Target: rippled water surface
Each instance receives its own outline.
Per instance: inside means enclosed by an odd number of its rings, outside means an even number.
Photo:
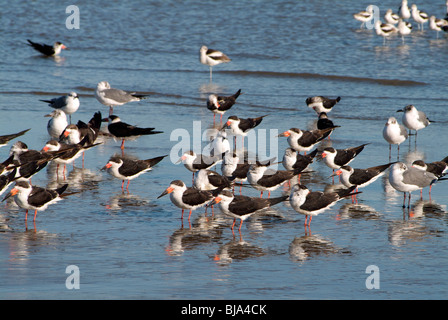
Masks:
[[[14,1],[2,7],[0,30],[1,45],[0,78],[0,135],[31,128],[29,132],[0,149],[0,159],[7,159],[11,143],[21,140],[31,148],[40,150],[49,139],[46,128],[50,108],[41,101],[75,91],[80,95],[81,107],[71,118],[87,122],[97,110],[107,115],[108,109],[97,101],[93,95],[97,82],[107,79],[113,87],[149,94],[148,99],[116,108],[115,113],[128,123],[157,128],[165,133],[126,142],[125,153],[141,159],[169,155],[151,171],[130,182],[129,193],[121,192],[121,182],[100,170],[112,155],[120,152],[120,141],[101,137],[102,144],[86,152],[83,168],[81,158],[67,168],[68,197],[38,214],[35,224],[24,221],[24,212],[11,201],[2,202],[0,212],[0,297],[7,299],[364,299],[444,299],[447,294],[447,185],[443,181],[433,187],[430,200],[427,189],[413,193],[410,210],[401,208],[402,195],[389,186],[387,175],[361,190],[356,203],[347,198],[313,219],[310,231],[304,229],[304,216],[297,214],[286,202],[245,221],[240,234],[230,230],[232,220],[215,208],[213,213],[198,209],[188,221],[167,197],[157,198],[173,180],[179,179],[191,185],[191,172],[175,162],[180,156],[171,150],[180,142],[175,130],[184,130],[183,143],[200,150],[208,143],[201,134],[213,125],[213,116],[204,106],[209,93],[229,95],[241,88],[243,93],[227,116],[254,117],[267,114],[257,132],[258,149],[262,156],[282,158],[288,141],[274,136],[292,127],[311,128],[317,116],[305,106],[305,99],[312,95],[341,96],[342,100],[329,115],[339,127],[325,143],[340,149],[370,143],[351,165],[359,169],[389,163],[388,145],[382,138],[382,129],[389,116],[401,116],[396,111],[411,103],[424,111],[435,122],[401,145],[400,160],[438,161],[446,156],[447,112],[446,62],[448,38],[429,29],[427,23],[423,32],[416,30],[402,42],[398,36],[385,42],[373,30],[361,29],[351,15],[370,4],[354,1],[319,1],[244,1],[229,3],[218,1],[112,1],[79,2],[80,29],[66,29],[66,5],[60,2],[40,1],[24,4]],[[314,190],[325,190],[339,183],[329,178],[332,171],[322,162],[315,161],[312,174],[302,176],[301,182]],[[211,84],[208,67],[199,63],[199,47],[204,44],[227,53],[232,62],[214,67]],[[57,58],[44,58],[26,45],[26,39],[49,43],[58,40],[70,47]],[[65,181],[53,164],[32,178],[32,184],[54,188]],[[441,18],[447,13],[444,1],[421,0],[418,4],[422,9]],[[66,267],[76,265],[80,272],[80,290],[66,288]],[[366,289],[366,267],[376,265],[380,274],[380,289]],[[389,7],[398,11],[399,1],[380,1],[381,17]],[[286,185],[273,192],[272,197],[289,193]],[[243,194],[259,197],[259,192],[245,186]]]

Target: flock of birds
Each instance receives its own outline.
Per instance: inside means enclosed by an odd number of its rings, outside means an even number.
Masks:
[[[412,18],[418,25],[419,30],[423,31],[424,27],[424,24],[429,22],[429,28],[437,32],[437,39],[439,36],[439,31],[448,32],[448,1],[446,1],[447,11],[445,17],[440,19],[433,15],[429,16],[426,12],[419,10],[416,4],[412,4],[410,9],[408,6],[408,0],[403,0],[398,10],[398,13],[394,13],[392,9],[388,9],[384,17],[385,22],[375,18],[374,6],[370,5],[363,11],[354,14],[353,17],[358,21],[362,22],[361,27],[362,28],[368,23],[373,20],[375,30],[378,35],[383,37],[383,43],[392,35],[399,34],[404,44],[404,37],[412,33],[413,27],[409,19]]]
[[[197,154],[191,150],[186,152],[178,159],[193,175],[192,186],[188,187],[183,181],[174,179],[158,198],[169,194],[171,202],[182,210],[182,219],[185,210],[189,211],[189,220],[193,211],[199,208],[218,205],[223,213],[233,218],[232,233],[237,219],[240,219],[239,232],[244,221],[252,215],[288,200],[293,210],[305,215],[305,227],[310,226],[312,218],[348,196],[355,199],[360,189],[374,182],[390,168],[389,179],[391,186],[404,194],[403,208],[406,202],[406,193],[410,195],[412,191],[421,190],[443,179],[448,167],[448,157],[441,161],[426,163],[421,160],[416,161],[410,166],[398,161],[364,169],[353,168],[349,165],[363,150],[368,143],[345,149],[336,149],[330,146],[319,150],[318,145],[340,126],[334,125],[327,115],[341,100],[340,96],[334,99],[316,95],[306,99],[306,105],[318,115],[317,128],[309,130],[291,128],[279,134],[279,138],[286,137],[289,146],[285,151],[281,162],[286,170],[269,170],[277,158],[251,161],[244,149],[244,137],[261,124],[265,115],[255,118],[242,118],[232,115],[223,123],[222,116],[230,110],[242,93],[241,89],[229,96],[210,95],[205,105],[213,114],[213,123],[217,122],[215,116],[220,114],[220,123],[208,146],[209,154]],[[71,123],[71,115],[77,111],[80,105],[79,98],[75,92],[49,100],[41,100],[53,108],[47,128],[50,139],[40,151],[30,149],[20,140],[12,145],[9,156],[0,166],[0,194],[4,193],[11,184],[16,183],[11,191],[4,197],[3,201],[12,196],[19,207],[26,210],[25,221],[29,210],[34,210],[34,221],[38,211],[44,210],[50,205],[60,200],[68,185],[53,189],[42,188],[31,184],[30,179],[51,161],[64,166],[72,163],[89,149],[100,144],[97,139],[101,134],[122,140],[121,150],[126,139],[161,133],[153,128],[140,128],[121,121],[119,117],[113,114],[113,108],[134,101],[145,99],[144,95],[111,87],[107,81],[100,81],[94,95],[100,103],[109,107],[109,116],[103,119],[100,111],[96,112],[88,123],[80,121],[75,125]],[[396,112],[403,112],[403,126],[393,117],[389,118],[383,130],[384,139],[389,143],[390,158],[392,145],[398,146],[408,138],[412,129],[416,133],[429,125],[430,121],[423,112],[410,105]],[[150,170],[167,156],[165,155],[145,160],[131,159],[123,156],[113,155],[103,168],[116,178],[122,180],[122,191],[127,180],[127,191],[131,180]],[[333,170],[333,176],[338,176],[345,188],[334,191],[312,191],[300,182],[300,176],[310,171],[310,167],[315,159],[323,160],[327,166]],[[200,50],[200,62],[210,67],[210,81],[213,66],[231,61],[224,53],[203,46]],[[58,55],[66,46],[57,41],[53,46],[37,44],[29,41],[33,48],[48,56]],[[293,178],[297,178],[297,183],[292,186],[289,194],[271,198],[270,193],[283,185],[290,184]],[[260,198],[242,195],[242,185],[260,190]],[[26,133],[30,129],[14,134],[0,137],[0,144],[5,145],[10,141]],[[236,136],[242,137],[242,153],[236,150]],[[221,162],[221,174],[210,169]],[[227,136],[233,136],[234,144],[233,150]],[[239,194],[235,194],[235,187],[240,184]],[[264,191],[268,193],[267,198],[263,198]],[[104,122],[109,124],[101,130]]]

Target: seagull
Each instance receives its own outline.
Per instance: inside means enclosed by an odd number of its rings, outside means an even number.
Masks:
[[[400,18],[399,14],[393,13],[392,9],[388,9],[384,17],[387,23],[394,25],[398,23]]]
[[[234,143],[236,147],[236,136],[242,136],[242,143],[244,146],[244,137],[253,129],[258,126],[267,115],[264,115],[256,118],[251,118],[243,119],[236,116],[230,116],[227,120],[225,126],[221,129],[230,128],[231,133],[234,137]]]
[[[5,135],[0,136],[0,147],[6,146],[9,141],[23,135],[31,129],[27,129],[22,131],[21,131],[17,133]]]
[[[36,186],[32,186],[26,181],[20,180],[22,181],[17,181],[14,187],[6,197],[1,201],[5,201],[8,197],[14,196],[15,203],[21,208],[26,210],[25,222],[27,220],[28,210],[35,210],[34,217],[33,221],[36,221],[37,211],[41,211],[46,210],[48,206],[56,202],[61,200],[61,196],[63,192],[68,188],[68,183],[56,189],[49,189]]]
[[[448,27],[448,21],[443,19],[436,19],[436,17],[435,16],[431,16],[429,19],[429,25],[431,29],[437,32],[437,39],[440,30],[441,32],[443,27]]]
[[[268,199],[238,195],[234,195],[231,191],[223,190],[206,206],[210,206],[218,203],[221,210],[224,214],[234,218],[234,220],[231,228],[233,232],[235,224],[237,218],[241,220],[239,230],[241,233],[241,228],[244,220],[248,218],[252,215],[269,208],[288,199],[288,196],[282,196],[274,198]]]
[[[110,84],[106,81],[102,81],[97,84],[97,87],[95,93],[95,97],[100,103],[104,105],[109,106],[109,115],[113,115],[113,108],[116,106],[120,106],[129,102],[135,101],[139,101],[146,98],[148,95],[137,94],[136,92],[126,91],[119,89],[111,88]]]
[[[190,210],[188,221],[191,218],[192,211],[204,206],[213,200],[214,196],[211,191],[207,191],[199,190],[193,187],[187,187],[183,181],[179,180],[175,180],[170,183],[168,188],[160,195],[156,198],[158,199],[166,195],[166,194],[170,194],[170,199],[173,204],[178,207],[182,209],[182,214],[181,219],[183,219],[184,210]]]
[[[312,96],[314,97],[309,97],[306,99],[306,103],[308,107],[312,109],[318,114],[322,113],[323,112],[327,113],[331,111],[334,106],[341,100],[341,96],[334,99],[329,98],[322,96]]]
[[[347,165],[343,166],[334,173],[341,177],[341,183],[348,188],[356,185],[356,192],[359,188],[363,188],[377,180],[380,177],[385,174],[385,171],[394,163],[390,163],[382,165],[366,168],[368,169],[355,169]]]
[[[416,190],[420,190],[425,187],[429,186],[438,180],[436,176],[432,173],[419,169],[411,167],[409,168],[402,162],[397,162],[391,166],[389,174],[389,181],[392,187],[397,190],[404,193],[403,208],[405,207],[406,197],[406,193],[409,193],[408,207],[410,206],[411,192]]]
[[[207,102],[207,109],[213,112],[214,114],[213,119],[215,124],[215,120],[216,114],[220,114],[220,120],[222,123],[222,118],[223,114],[227,111],[236,103],[236,99],[238,98],[241,93],[241,89],[239,89],[236,93],[230,96],[219,96],[215,94],[213,94],[209,95]]]
[[[410,18],[411,17],[411,13],[408,6],[408,1],[406,0],[402,0],[401,6],[399,7],[399,11],[401,18],[406,20]]]
[[[161,131],[154,131],[155,128],[143,128],[132,125],[121,121],[119,117],[115,115],[110,115],[108,119],[110,120],[108,126],[108,131],[113,137],[122,139],[122,143],[120,148],[123,150],[124,148],[124,141],[130,139],[134,139],[143,135],[148,135],[164,133]]]
[[[365,11],[361,11],[357,13],[353,14],[353,16],[354,18],[362,23],[360,27],[362,29],[366,23],[373,19],[373,5],[369,5],[366,9]]]
[[[48,133],[52,138],[57,139],[60,137],[62,133],[68,125],[67,117],[65,113],[62,109],[56,109],[51,112],[51,113],[44,116],[45,117],[50,117],[50,119],[47,124],[47,129]]]
[[[79,97],[76,92],[70,92],[70,93],[64,96],[63,96],[49,100],[40,100],[40,101],[48,103],[51,108],[62,110],[65,114],[69,115],[69,119],[71,124],[71,115],[77,111],[79,109],[80,103]]]
[[[224,189],[232,189],[232,184],[227,177],[221,175],[215,171],[206,169],[202,169],[197,172],[194,181],[193,186],[198,189],[207,191],[214,190],[219,189],[217,188]]]
[[[200,61],[201,63],[209,66],[210,70],[210,82],[212,82],[212,67],[219,64],[223,63],[227,63],[231,61],[231,59],[225,54],[220,51],[211,49],[204,45],[200,48]]]
[[[288,145],[293,149],[299,152],[305,152],[309,151],[317,144],[331,134],[332,131],[339,126],[334,126],[334,127],[321,130],[317,129],[309,131],[303,130],[296,128],[292,128],[278,135],[278,137],[287,137]]]
[[[428,22],[428,14],[422,11],[418,10],[418,9],[416,4],[412,4],[411,9],[411,13],[413,18],[419,25],[419,30],[421,25],[421,29],[423,32],[424,23]]]
[[[383,37],[383,44],[385,44],[386,38],[394,34],[398,33],[398,28],[395,26],[391,24],[387,23],[383,23],[379,20],[375,22],[375,30],[377,34],[378,35]]]
[[[41,44],[30,41],[32,40],[27,39],[28,43],[28,45],[32,47],[37,51],[41,53],[46,56],[54,56],[59,55],[62,49],[68,49],[65,45],[60,42],[55,42],[52,46],[45,44]]]
[[[415,134],[417,137],[417,131],[422,129],[428,126],[431,122],[423,111],[418,111],[416,107],[412,105],[408,105],[402,109],[397,110],[397,112],[402,112],[404,113],[402,119],[402,121],[405,126],[405,127],[409,129],[409,135],[411,132],[411,130],[416,130]]]
[[[291,190],[289,200],[292,207],[296,212],[306,215],[304,226],[308,226],[311,224],[312,217],[317,215],[336,204],[339,201],[346,197],[353,196],[361,192],[351,192],[355,189],[355,185],[347,189],[343,189],[335,192],[310,191],[306,186],[299,184],[295,184]],[[309,216],[309,222],[307,220]]]
[[[334,170],[339,168],[352,162],[358,154],[362,152],[364,148],[368,143],[359,146],[342,149],[336,149],[332,147],[327,147],[322,151],[321,156],[324,160],[325,164],[330,168]]]
[[[409,22],[403,21],[401,18],[398,24],[398,31],[402,38],[402,42],[404,43],[404,36],[410,34],[412,30],[412,26]]]
[[[406,129],[403,125],[399,124],[395,117],[390,117],[386,123],[383,129],[383,136],[385,140],[389,143],[389,160],[391,157],[391,145],[393,144],[397,144],[398,150],[397,157],[399,157],[399,145],[403,142],[408,138],[408,133]]]
[[[123,189],[125,180],[128,180],[126,188],[128,192],[130,181],[147,172],[151,170],[158,163],[164,159],[168,155],[164,155],[149,159],[142,160],[138,159],[132,159],[127,157],[117,156],[112,156],[107,163],[101,170],[107,170],[109,174],[118,179],[122,180],[122,184],[121,188],[123,192]]]

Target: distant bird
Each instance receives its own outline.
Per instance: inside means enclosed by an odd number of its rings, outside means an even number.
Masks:
[[[372,20],[374,15],[373,12],[373,5],[369,5],[366,9],[366,10],[353,14],[353,16],[354,18],[362,23],[360,27],[362,29],[365,25],[368,22]]]
[[[50,107],[61,110],[67,115],[69,115],[69,119],[71,124],[71,115],[77,111],[79,109],[80,103],[79,97],[76,92],[70,92],[70,93],[64,96],[63,96],[49,100],[40,100],[40,101],[48,103]]]
[[[132,159],[127,157],[115,156],[111,157],[108,162],[101,170],[107,170],[109,174],[118,179],[122,180],[122,184],[121,189],[124,190],[124,183],[127,179],[127,184],[126,189],[128,192],[130,181],[136,178],[142,174],[151,170],[158,163],[168,155],[164,155],[149,159],[142,160],[136,159]]]
[[[141,94],[137,94],[136,92],[127,91],[119,89],[111,88],[110,84],[106,81],[100,81],[97,85],[95,92],[95,97],[100,103],[104,105],[109,106],[109,115],[113,115],[113,108],[116,106],[120,106],[133,101],[139,101],[146,98],[148,95]]]
[[[243,222],[252,215],[269,208],[275,205],[287,200],[289,196],[282,196],[274,198],[266,199],[259,198],[239,195],[235,195],[231,192],[227,190],[222,190],[207,206],[213,205],[218,203],[221,210],[224,214],[233,218],[234,218],[233,224],[231,228],[233,232],[235,224],[237,218],[241,220],[239,228],[240,232]]]
[[[389,163],[387,164],[371,167],[364,169],[356,169],[351,167],[347,165],[343,166],[335,172],[336,175],[340,175],[342,184],[348,188],[356,185],[356,192],[359,188],[363,188],[377,180],[380,177],[385,174],[385,171],[394,163]]]
[[[9,141],[23,135],[31,129],[27,129],[22,131],[21,131],[17,133],[5,135],[0,136],[0,147],[6,146]]]
[[[8,197],[14,196],[15,203],[21,208],[26,210],[25,220],[27,220],[28,210],[35,210],[33,221],[36,221],[37,211],[41,211],[46,210],[48,206],[56,202],[61,200],[61,196],[63,192],[67,189],[68,185],[66,184],[56,189],[49,189],[36,186],[32,186],[26,181],[20,180],[22,181],[17,181],[14,187],[6,197],[1,201],[5,201]]]
[[[437,39],[438,37],[439,31],[440,31],[444,30],[441,28],[446,27],[448,27],[448,21],[444,19],[438,19],[434,16],[431,16],[429,19],[429,25],[431,29],[437,32]]]
[[[383,23],[379,20],[375,22],[375,30],[377,34],[378,35],[383,37],[383,44],[385,44],[386,38],[387,38],[394,34],[398,33],[398,28],[395,26],[391,24],[387,23]]]
[[[429,18],[427,13],[420,10],[419,11],[416,4],[412,4],[411,9],[411,14],[413,18],[419,25],[419,30],[420,28],[423,32],[424,24],[424,23],[428,22],[428,20]]]
[[[205,190],[226,189],[232,189],[232,184],[228,178],[219,174],[216,171],[204,169],[200,169],[197,173],[194,180],[193,186],[200,190]]]
[[[334,106],[341,100],[341,96],[334,99],[329,98],[322,96],[312,96],[314,97],[309,97],[306,99],[306,103],[308,107],[312,109],[318,114],[322,113],[323,112],[327,113],[331,111]]]
[[[400,20],[398,24],[398,31],[402,38],[402,43],[404,43],[404,36],[408,35],[411,33],[412,29],[412,25],[408,22],[405,21],[401,19]]]
[[[360,192],[351,192],[357,187],[353,186],[347,189],[343,189],[338,191],[332,192],[311,191],[306,186],[299,184],[295,184],[291,190],[289,201],[293,209],[297,212],[306,215],[304,225],[309,227],[311,223],[312,217],[317,215],[336,204],[339,201],[346,197],[353,196]],[[309,216],[309,222],[307,220]]]
[[[148,135],[164,133],[161,131],[154,131],[155,128],[143,128],[132,125],[121,121],[119,117],[115,115],[110,115],[109,117],[110,121],[108,125],[108,130],[111,135],[116,138],[122,139],[122,143],[120,148],[123,150],[124,148],[124,141],[130,139],[134,139],[143,135]]]
[[[30,41],[32,40],[27,40],[29,45],[35,49],[37,51],[47,56],[52,56],[59,55],[62,49],[68,49],[65,45],[60,42],[55,42],[52,46],[45,44],[41,44]]]
[[[388,9],[384,17],[386,22],[393,25],[397,24],[399,22],[400,16],[398,14],[394,13],[393,13],[392,9]]]
[[[411,192],[416,190],[420,190],[432,184],[438,180],[436,176],[432,173],[419,169],[411,167],[409,169],[403,162],[397,162],[391,166],[389,174],[389,181],[392,187],[398,191],[403,192],[404,196],[403,201],[403,208],[405,207],[406,197],[406,193],[409,193],[408,207],[410,206]]]
[[[336,149],[332,147],[327,147],[322,151],[321,156],[324,160],[325,164],[330,168],[334,170],[339,168],[345,165],[347,165],[354,160],[356,156],[364,150],[364,147],[369,144],[367,143],[359,146],[342,149]]]
[[[236,93],[230,96],[221,96],[214,94],[209,95],[207,102],[207,109],[213,112],[214,113],[213,120],[215,124],[215,118],[216,114],[220,114],[220,120],[222,123],[222,118],[223,114],[227,111],[235,104],[236,100],[239,96],[241,93],[241,89],[239,89]]]
[[[212,49],[210,49],[206,46],[205,45],[200,48],[200,61],[201,63],[209,66],[210,70],[210,82],[212,82],[212,67],[219,64],[223,63],[227,63],[231,61],[231,59],[225,54],[220,51]]]
[[[411,130],[415,130],[415,136],[417,136],[417,132],[422,129],[428,126],[431,122],[423,111],[419,111],[415,106],[411,105],[408,105],[402,109],[397,110],[397,112],[403,112],[402,121],[405,126],[409,129],[409,135],[411,132]]]
[[[204,206],[213,200],[214,196],[212,192],[208,191],[199,190],[193,187],[187,187],[183,181],[179,180],[175,180],[170,183],[168,188],[161,194],[156,198],[158,199],[166,195],[166,194],[170,194],[170,199],[173,204],[178,207],[182,209],[182,214],[181,219],[183,219],[184,209],[189,210],[189,216],[188,220],[190,220],[191,215],[192,211]]]
[[[255,118],[249,118],[243,119],[236,116],[229,116],[223,129],[230,128],[233,136],[234,134],[234,144],[236,147],[236,136],[242,136],[242,145],[244,145],[244,137],[253,129],[258,126],[267,115],[265,115]]]
[[[392,144],[396,144],[398,149],[397,155],[399,158],[399,145],[403,142],[408,138],[408,133],[406,129],[403,125],[399,124],[396,118],[394,117],[390,117],[386,123],[383,129],[383,137],[389,144],[389,160],[391,157],[391,146]]]
[[[67,117],[64,111],[60,109],[54,109],[50,114],[46,114],[45,117],[50,117],[50,119],[47,124],[47,129],[48,133],[52,138],[57,139],[61,136],[62,133],[68,125]]]
[[[408,1],[406,0],[402,0],[401,6],[399,8],[399,13],[401,18],[405,20],[409,19],[411,17],[411,13],[408,6]]]
[[[303,130],[296,128],[292,128],[278,135],[278,137],[287,137],[288,145],[293,149],[299,152],[305,152],[309,151],[316,145],[321,141],[331,134],[332,131],[339,126],[334,127],[321,130],[318,129],[309,131]]]

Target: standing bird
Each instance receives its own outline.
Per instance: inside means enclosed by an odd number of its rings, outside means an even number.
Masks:
[[[65,113],[62,109],[55,109],[49,114],[45,115],[45,117],[50,117],[50,118],[47,124],[47,131],[51,138],[58,139],[61,135],[62,133],[68,125],[67,117]]]
[[[415,135],[417,138],[417,131],[422,129],[428,126],[431,122],[423,111],[418,111],[416,107],[412,105],[408,105],[402,109],[397,110],[397,112],[403,112],[402,121],[405,126],[409,129],[409,134],[411,134],[411,130],[415,130]]]
[[[211,157],[204,155],[200,154],[196,154],[194,151],[190,150],[191,151],[184,152],[183,154],[176,163],[182,162],[189,171],[193,172],[193,176],[192,180],[194,181],[195,172],[196,172],[202,169],[209,169],[218,163],[222,161],[222,156],[217,156]]]
[[[109,115],[113,115],[113,108],[116,106],[120,106],[133,101],[139,101],[146,98],[148,95],[138,94],[136,92],[126,91],[119,89],[111,88],[110,84],[106,81],[102,81],[97,84],[97,87],[95,93],[95,97],[100,103],[104,105],[109,106]]]
[[[368,22],[372,20],[374,16],[373,11],[373,7],[374,6],[370,5],[366,8],[366,10],[353,14],[353,16],[354,18],[362,23],[360,27],[362,29],[365,25]]]
[[[403,142],[408,138],[408,133],[406,129],[403,125],[399,124],[395,117],[390,117],[386,123],[383,129],[383,137],[389,144],[389,159],[391,159],[391,146],[392,144],[396,144],[398,149],[397,154],[397,158],[399,158],[399,145]]]
[[[384,17],[386,22],[393,25],[397,24],[399,22],[400,16],[398,14],[394,13],[393,13],[392,9],[388,9]]]
[[[331,134],[332,131],[339,126],[334,126],[334,127],[321,130],[318,129],[309,131],[303,130],[296,128],[292,128],[278,135],[278,137],[287,137],[288,145],[293,149],[299,152],[304,152],[306,155],[306,152],[311,150],[314,146]]]
[[[61,196],[63,192],[67,189],[68,185],[66,184],[56,189],[49,189],[36,186],[32,186],[26,181],[20,180],[22,181],[17,181],[14,187],[6,197],[1,201],[5,201],[8,197],[14,196],[15,203],[21,208],[26,210],[25,222],[27,220],[28,210],[35,210],[34,217],[33,221],[36,221],[37,211],[41,211],[46,210],[48,206],[56,202],[61,200]]]
[[[210,49],[205,45],[200,48],[200,61],[201,63],[209,66],[210,70],[210,82],[212,82],[212,67],[219,64],[223,63],[227,63],[231,61],[231,59],[226,55],[220,51],[211,49]]]
[[[227,119],[226,124],[223,128],[230,128],[231,132],[234,136],[234,145],[236,149],[236,136],[242,136],[242,146],[244,146],[244,137],[253,129],[258,126],[267,115],[264,115],[256,118],[251,118],[243,119],[236,116],[231,116]]]
[[[298,153],[298,152],[291,148],[286,148],[282,161],[283,166],[287,170],[299,170],[302,172],[308,169],[318,152],[318,149],[316,149],[307,155],[302,155]]]
[[[424,23],[428,22],[428,14],[422,11],[418,10],[417,6],[416,4],[412,4],[411,9],[411,13],[413,18],[419,25],[419,30],[420,28],[423,32],[424,24]]]
[[[215,118],[216,114],[220,114],[220,121],[222,124],[222,118],[223,114],[227,111],[235,104],[236,100],[239,96],[241,93],[241,89],[239,89],[236,93],[230,96],[219,96],[215,94],[213,94],[209,95],[207,102],[207,109],[213,112],[214,114],[213,119],[214,124],[215,122]]]
[[[65,45],[60,42],[55,42],[52,46],[45,44],[41,44],[30,41],[32,40],[27,39],[28,43],[28,45],[32,47],[37,51],[41,53],[46,56],[54,56],[59,55],[62,49],[68,49]]]
[[[406,20],[410,18],[411,17],[411,13],[408,6],[408,0],[402,0],[401,6],[399,8],[399,13],[402,19]]]
[[[387,43],[386,42],[386,38],[394,34],[398,33],[398,28],[395,26],[391,24],[387,23],[383,23],[379,20],[375,22],[375,30],[377,34],[378,35],[383,37],[383,44]]]
[[[321,112],[318,117],[317,124],[316,122],[317,129],[321,130],[329,128],[334,128],[336,127],[333,122],[333,121],[329,119],[326,113],[327,112]]]
[[[251,164],[244,160],[240,162],[239,156],[234,152],[229,152],[224,155],[223,160],[221,168],[223,176],[227,177],[231,181],[240,183],[240,194],[243,183],[247,180],[247,175]]]
[[[334,170],[339,168],[352,162],[359,153],[363,151],[364,147],[369,144],[367,143],[356,147],[352,147],[344,149],[337,149],[330,147],[325,148],[321,154],[321,156],[324,160],[325,164],[330,168]]]
[[[329,98],[322,96],[312,96],[314,97],[309,97],[306,99],[306,103],[308,107],[312,109],[318,114],[322,113],[323,112],[327,113],[331,111],[334,106],[341,100],[341,96],[334,99]]]
[[[23,135],[31,129],[27,129],[22,131],[21,131],[17,133],[5,135],[0,136],[0,147],[6,146],[9,141]]]
[[[124,183],[127,179],[127,184],[126,189],[128,192],[130,181],[136,178],[142,174],[151,170],[158,163],[168,155],[164,155],[150,159],[143,160],[135,159],[131,159],[126,157],[114,156],[111,157],[108,162],[101,170],[107,170],[109,174],[118,179],[122,180],[122,184],[121,188],[124,192]]]
[[[440,161],[430,162],[432,163],[427,163],[422,160],[417,160],[413,161],[412,166],[413,167],[430,173],[434,174],[437,179],[440,180],[444,180],[447,178],[442,178],[445,176],[448,169],[448,157],[446,157]],[[431,183],[429,191],[429,194],[431,194],[432,185]]]
[[[448,21],[443,19],[438,19],[434,16],[431,16],[429,19],[429,25],[431,29],[437,32],[437,38],[438,40],[439,31],[442,31],[443,26],[444,27],[448,27]]]
[[[131,125],[121,121],[119,117],[115,115],[110,115],[109,117],[110,121],[108,125],[108,130],[113,137],[122,139],[122,143],[120,148],[123,150],[124,148],[124,144],[125,140],[135,139],[140,136],[145,135],[157,134],[164,133],[161,131],[154,131],[155,128],[142,128]]]
[[[401,19],[400,20],[398,24],[398,31],[402,38],[402,43],[404,43],[404,36],[408,35],[411,33],[412,29],[412,25],[408,22],[405,21]]]
[[[216,171],[204,169],[200,169],[194,179],[193,186],[200,190],[214,190],[219,188],[222,189],[232,189],[232,184],[228,178],[219,174]]]
[[[364,169],[355,169],[347,165],[340,168],[335,174],[339,176],[340,174],[342,184],[348,188],[355,186],[357,191],[359,187],[360,189],[374,182],[380,177],[385,174],[385,171],[394,163],[389,163],[387,164],[381,165]]]
[[[215,197],[213,201],[206,206],[210,206],[218,203],[221,210],[224,214],[233,218],[234,220],[231,228],[233,232],[235,224],[237,218],[241,220],[239,230],[241,233],[241,228],[244,220],[248,218],[252,215],[261,211],[269,208],[288,199],[288,196],[284,196],[268,199],[263,199],[255,197],[244,196],[240,195],[234,195],[231,191],[223,190]]]
[[[63,96],[49,100],[40,100],[40,101],[48,103],[50,107],[51,107],[57,110],[62,110],[65,114],[70,116],[69,117],[70,122],[71,124],[71,115],[77,111],[79,109],[80,103],[79,97],[76,92],[70,92],[70,93],[64,96]]]
[[[299,184],[295,184],[291,190],[289,200],[292,207],[296,212],[303,214],[306,216],[304,225],[309,227],[311,223],[312,217],[317,215],[336,204],[339,201],[346,197],[353,196],[361,192],[351,193],[355,189],[355,185],[347,189],[343,189],[339,191],[333,192],[310,191],[306,186]],[[309,222],[307,220],[309,216]]]

